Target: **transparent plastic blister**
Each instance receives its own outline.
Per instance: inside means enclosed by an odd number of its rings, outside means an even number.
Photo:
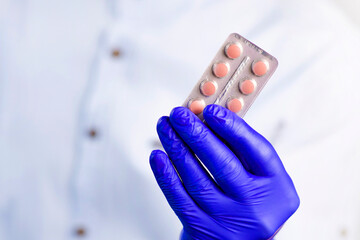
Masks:
[[[234,33],[229,36],[221,47],[212,61],[185,101],[183,106],[187,107],[197,115],[201,119],[203,119],[202,111],[206,105],[213,104],[217,104],[226,107],[240,116],[243,117],[278,66],[278,62],[275,57],[266,52],[237,33]]]

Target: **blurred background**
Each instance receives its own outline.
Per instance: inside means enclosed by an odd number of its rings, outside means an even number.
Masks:
[[[360,44],[360,2],[356,0],[147,0],[53,0],[0,0],[0,239],[8,240],[119,239],[141,240],[145,239],[162,240],[177,239],[182,227],[157,186],[148,163],[148,156],[152,149],[161,148],[155,129],[158,118],[169,113],[174,106],[180,106],[229,33],[237,32],[273,55],[279,60],[279,67],[244,119],[274,145],[294,182],[301,200],[300,208],[288,221],[277,236],[279,240],[325,239],[330,240],[360,240],[360,143],[359,78],[355,73],[359,66]]]
[[[354,0],[332,0],[350,19],[359,26],[360,26],[360,1]]]

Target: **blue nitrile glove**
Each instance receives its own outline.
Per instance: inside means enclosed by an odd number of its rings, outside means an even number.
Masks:
[[[181,239],[219,239],[254,240],[271,238],[290,216],[295,212],[299,205],[299,199],[291,179],[286,172],[278,155],[270,143],[263,137],[246,124],[245,121],[230,111],[218,105],[208,105],[204,111],[204,117],[210,129],[191,112],[186,108],[180,107],[174,108],[170,116],[160,118],[157,128],[160,139],[168,155],[159,150],[152,151],[150,158],[150,163],[157,181],[172,208],[184,226]],[[210,176],[195,156],[200,159],[214,178]]]

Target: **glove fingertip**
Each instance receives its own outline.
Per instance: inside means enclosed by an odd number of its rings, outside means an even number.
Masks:
[[[226,130],[228,128],[232,128],[235,121],[238,124],[243,124],[245,121],[240,117],[234,113],[227,109],[219,105],[213,104],[207,106],[204,110],[203,115],[205,120],[210,126],[211,127],[215,128],[219,126],[222,130]],[[217,129],[212,129],[215,130]]]
[[[150,155],[149,159],[150,165],[155,176],[157,176],[163,172],[164,168],[166,168],[166,166],[167,154],[160,150],[153,150]]]
[[[157,123],[157,127],[156,128],[159,135],[160,136],[161,134],[165,134],[168,130],[166,129],[168,129],[170,125],[170,121],[168,116],[164,116],[160,118],[159,119]]]
[[[187,108],[183,107],[177,107],[173,109],[170,114],[170,121],[172,125],[176,128],[176,127],[180,128],[188,126],[190,123],[194,121],[194,119],[195,115]]]
[[[159,130],[162,126],[166,125],[169,121],[169,117],[167,116],[164,116],[160,117],[157,123],[157,130]]]
[[[205,116],[209,116],[214,115],[218,110],[219,112],[219,107],[221,106],[214,104],[211,104],[207,105],[203,111],[203,115]]]

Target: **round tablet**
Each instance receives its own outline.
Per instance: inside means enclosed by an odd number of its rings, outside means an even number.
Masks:
[[[262,76],[266,74],[268,70],[268,63],[264,60],[259,60],[261,61],[254,62],[252,65],[252,69],[253,73],[257,76]]]
[[[226,56],[231,59],[235,59],[239,57],[240,57],[242,51],[241,47],[242,46],[236,43],[231,43],[227,45],[225,49]]]
[[[210,96],[214,94],[215,94],[217,87],[215,82],[209,81],[207,81],[202,83],[200,89],[202,94],[206,96]]]
[[[193,113],[197,115],[201,113],[204,109],[205,108],[205,104],[203,100],[199,99],[195,99],[197,100],[192,100],[189,104],[189,108]]]
[[[256,82],[253,80],[245,80],[240,83],[240,90],[243,94],[247,95],[252,93],[252,91],[253,93],[256,87]]]
[[[231,111],[235,113],[237,113],[242,109],[243,103],[242,99],[232,98],[234,99],[230,99],[227,103],[227,108]]]
[[[228,74],[229,70],[229,68],[228,64],[221,62],[219,63],[215,63],[213,66],[213,72],[216,77],[220,78],[224,77]]]

